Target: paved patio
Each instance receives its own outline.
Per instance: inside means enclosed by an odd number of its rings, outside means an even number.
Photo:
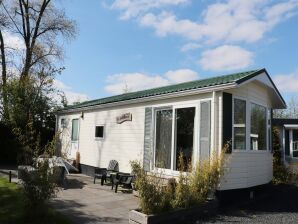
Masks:
[[[68,175],[68,186],[66,190],[62,190],[58,193],[57,197],[51,201],[51,205],[58,211],[65,215],[75,223],[128,223],[128,214],[129,210],[138,208],[138,199],[131,193],[119,190],[117,194],[111,190],[111,186],[101,186],[99,179],[94,186],[92,177],[79,174],[72,175]]]

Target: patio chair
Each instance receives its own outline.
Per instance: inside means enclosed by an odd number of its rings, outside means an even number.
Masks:
[[[97,179],[101,179],[101,185],[103,185],[104,181],[105,183],[107,178],[111,178],[111,173],[116,172],[119,170],[119,166],[117,161],[115,160],[111,160],[109,163],[108,168],[95,168],[94,181],[94,185],[96,180]]]
[[[132,189],[132,183],[133,181],[135,176],[134,175],[126,174],[119,174],[118,178],[113,179],[112,184],[112,190],[114,185],[115,185],[115,193],[117,193],[118,187],[120,185],[129,189]]]

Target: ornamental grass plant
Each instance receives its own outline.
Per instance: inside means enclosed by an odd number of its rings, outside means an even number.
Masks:
[[[178,163],[179,176],[175,178],[167,179],[164,177],[163,172],[146,172],[142,167],[140,162],[136,161],[131,161],[132,172],[136,175],[135,188],[139,193],[140,203],[140,211],[146,214],[156,214],[177,209],[188,208],[205,203],[209,197],[214,197],[214,194],[224,173],[224,165],[226,160],[225,147],[220,154],[214,151],[208,159],[197,162],[193,167],[189,161],[186,165],[182,153],[180,153]]]

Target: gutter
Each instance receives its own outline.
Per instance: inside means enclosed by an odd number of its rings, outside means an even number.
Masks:
[[[62,110],[56,112],[56,115],[59,115],[72,113],[85,111],[92,110],[107,108],[126,105],[137,103],[141,103],[160,100],[165,99],[175,98],[179,97],[188,96],[205,93],[235,88],[239,85],[236,82],[232,83],[219,85],[212,87],[205,87],[195,90],[194,89],[188,90],[172,93],[163,94],[134,99],[115,102],[103,104],[88,106],[79,108],[67,109]]]

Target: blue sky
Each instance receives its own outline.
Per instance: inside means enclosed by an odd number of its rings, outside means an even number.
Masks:
[[[61,75],[57,77],[57,86],[66,92],[70,102],[74,100],[94,99],[121,93],[126,89],[132,91],[197,79],[252,69],[265,67],[273,78],[286,100],[298,93],[298,0],[277,1],[269,0],[226,0],[222,1],[192,0],[119,0],[102,1],[94,0],[83,1],[73,0],[68,0],[60,3],[66,10],[66,14],[77,22],[79,31],[76,39],[65,45],[66,58],[64,62],[66,68]]]

